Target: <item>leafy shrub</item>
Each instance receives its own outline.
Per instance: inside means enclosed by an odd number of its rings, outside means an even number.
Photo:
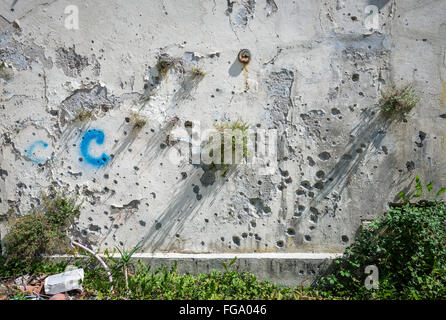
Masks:
[[[410,84],[398,89],[393,86],[389,88],[386,92],[382,94],[382,97],[380,101],[380,105],[381,109],[385,114],[390,115],[405,115],[409,112],[416,106],[419,101],[419,98],[416,91],[413,86],[413,84]]]
[[[346,249],[346,256],[336,260],[331,270],[317,282],[318,287],[333,295],[364,299],[368,298],[395,299],[446,299],[446,207],[442,201],[421,201],[417,203],[407,202],[401,205],[394,205],[384,216],[372,221],[370,225],[362,230],[354,243]],[[366,276],[364,272],[367,265],[374,265],[378,267],[379,273],[379,289],[367,290],[364,283]]]
[[[58,252],[63,252],[69,243],[67,235],[67,229],[74,223],[74,219],[78,217],[80,212],[80,206],[76,204],[76,198],[68,198],[63,194],[54,194],[50,195],[42,194],[42,206],[26,215],[13,217],[8,221],[9,227],[9,231],[5,237],[6,253],[8,263],[17,263],[21,262],[27,264],[34,262],[41,254],[52,254]]]

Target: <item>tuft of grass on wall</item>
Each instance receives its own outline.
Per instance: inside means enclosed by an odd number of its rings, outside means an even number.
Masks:
[[[385,114],[389,116],[394,115],[398,115],[405,116],[416,106],[420,99],[412,83],[401,88],[397,88],[393,86],[387,89],[387,91],[383,93],[379,103],[381,109]]]

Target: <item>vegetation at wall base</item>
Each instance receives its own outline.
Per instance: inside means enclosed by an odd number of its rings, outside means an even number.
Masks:
[[[317,287],[328,295],[357,299],[446,299],[446,207],[442,201],[421,201],[417,203],[408,202],[402,205],[395,205],[383,216],[373,221],[365,229],[361,231],[355,242],[347,248],[345,257],[336,259],[331,269],[317,281]],[[367,276],[364,272],[365,268],[370,265],[375,265],[379,271],[379,288],[367,290],[364,284]]]
[[[25,215],[10,216],[8,220],[8,226],[9,230],[4,239],[8,261],[12,265],[19,266],[23,264],[28,265],[32,265],[35,260],[39,260],[41,255],[45,254],[49,255],[64,252],[69,248],[69,239],[67,235],[67,230],[74,225],[74,220],[80,215],[80,206],[75,198],[70,198],[62,193],[57,193],[53,190],[48,194],[43,193],[41,199],[42,205]]]
[[[83,299],[182,299],[186,300],[251,299],[395,299],[446,299],[446,207],[443,201],[437,199],[446,189],[442,188],[434,194],[431,182],[424,189],[417,175],[415,194],[409,196],[404,193],[399,193],[402,203],[390,205],[389,211],[363,228],[352,245],[346,249],[344,257],[336,259],[330,268],[310,287],[284,287],[258,280],[252,273],[235,270],[235,258],[228,265],[223,264],[224,272],[214,271],[208,274],[189,275],[177,273],[175,265],[171,268],[164,267],[154,270],[133,258],[138,246],[129,251],[115,248],[110,254],[107,250],[105,260],[111,271],[113,282],[109,282],[109,277],[94,255],[87,253],[87,258],[77,258],[58,263],[40,258],[40,254],[54,252],[56,235],[61,237],[79,213],[79,207],[74,199],[62,197],[45,198],[41,209],[14,222],[6,239],[8,258],[0,257],[0,284],[25,274],[36,275],[48,275],[63,272],[68,264],[84,268],[85,272]],[[365,268],[372,265],[376,266],[379,271],[379,288],[367,290]],[[43,224],[53,231],[48,235],[42,231]],[[423,196],[429,199],[416,202],[410,201]],[[23,292],[15,292],[12,297],[23,297]],[[48,241],[43,244],[39,237]],[[426,192],[434,195],[428,198]],[[118,250],[120,257],[115,257]]]

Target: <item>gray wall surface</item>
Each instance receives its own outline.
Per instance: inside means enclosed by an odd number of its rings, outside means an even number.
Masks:
[[[4,222],[10,210],[24,215],[38,205],[40,193],[52,186],[59,190],[66,189],[84,199],[77,239],[101,250],[117,246],[132,247],[142,240],[142,253],[340,253],[352,242],[361,224],[382,214],[401,190],[413,189],[416,174],[437,188],[446,185],[445,163],[446,85],[446,0],[348,0],[342,1],[292,0],[126,0],[69,1],[63,0],[1,0],[0,6],[0,213]],[[198,137],[183,125],[189,121],[205,130],[217,123],[239,119],[248,122],[253,130],[264,130],[277,139],[277,156],[269,167],[247,164],[231,165],[226,175],[216,168],[200,163],[190,163],[190,142]],[[393,84],[400,86],[413,82],[421,100],[404,121],[388,121],[378,111],[381,92]],[[158,59],[164,53],[174,64],[163,77],[156,68]],[[251,51],[251,61],[244,67],[236,58],[241,48]],[[75,119],[80,110],[92,112],[93,118],[80,121]],[[142,128],[134,128],[134,114],[147,122]]]

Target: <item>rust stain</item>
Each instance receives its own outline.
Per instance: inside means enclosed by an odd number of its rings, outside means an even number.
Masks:
[[[248,74],[247,65],[245,65],[247,64],[243,65],[243,70],[245,85],[245,91],[248,91],[249,89],[248,78]]]
[[[443,85],[441,94],[440,103],[440,108],[443,108],[445,106],[446,94],[446,81]]]

